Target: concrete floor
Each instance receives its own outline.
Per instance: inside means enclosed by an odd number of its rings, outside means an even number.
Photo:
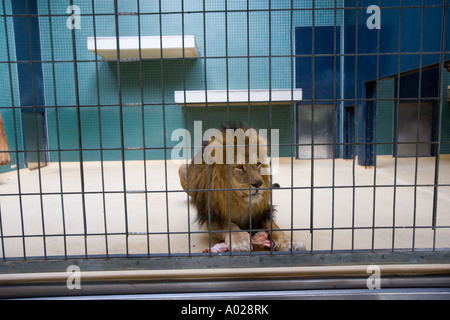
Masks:
[[[86,227],[89,237],[84,238],[83,206],[79,163],[52,163],[47,167],[33,171],[19,170],[21,199],[16,195],[19,191],[18,172],[14,171],[0,176],[1,229],[3,233],[4,252],[7,257],[70,255],[85,254],[85,240],[88,254],[126,254],[126,221],[129,229],[128,248],[130,254],[147,254],[149,245],[150,253],[168,253],[176,253],[199,252],[208,247],[208,234],[191,232],[204,231],[195,222],[195,209],[188,210],[186,193],[180,191],[177,165],[167,162],[167,184],[165,177],[165,161],[150,161],[146,162],[148,199],[142,192],[145,188],[144,161],[125,162],[125,179],[121,162],[103,162],[103,179],[101,162],[84,162]],[[273,191],[273,201],[278,210],[277,221],[282,228],[295,228],[294,239],[303,241],[308,249],[318,250],[359,249],[372,249],[411,248],[432,248],[434,239],[436,247],[450,248],[450,187],[439,187],[437,225],[446,227],[431,230],[435,164],[435,158],[419,158],[417,169],[417,188],[412,187],[415,183],[416,158],[399,158],[395,178],[395,159],[389,156],[380,156],[377,161],[376,178],[374,169],[355,166],[353,160],[314,160],[313,198],[314,234],[310,235],[311,185],[311,161],[281,158],[278,172],[272,179],[284,188]],[[450,184],[450,156],[442,156],[440,160],[439,184]],[[126,184],[127,196],[127,220],[125,215],[123,189],[124,179]],[[27,235],[24,254],[22,234]],[[154,233],[147,238],[147,219],[150,233]],[[374,182],[376,182],[375,197],[376,201],[374,210]],[[65,244],[63,218],[67,235]],[[333,182],[333,163],[336,168]],[[351,230],[352,226],[363,229]],[[414,224],[418,227],[412,232]],[[393,233],[392,225],[397,227]],[[335,228],[333,238],[331,229]]]

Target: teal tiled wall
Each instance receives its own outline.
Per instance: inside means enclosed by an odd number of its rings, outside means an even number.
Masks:
[[[294,80],[291,55],[294,47],[293,27],[312,25],[312,1],[293,1],[293,7],[307,9],[292,12],[277,9],[291,9],[291,1],[281,0],[271,1],[270,8],[275,10],[269,12],[269,1],[250,0],[248,6],[251,11],[247,12],[247,2],[234,0],[224,1],[205,1],[205,9],[202,1],[184,0],[183,7],[180,0],[161,0],[161,16],[158,0],[139,1],[140,24],[137,16],[119,16],[119,36],[137,36],[140,30],[142,36],[177,35],[195,35],[201,57],[208,59],[178,60],[149,60],[141,62],[106,62],[87,50],[87,37],[117,36],[114,1],[99,1],[83,0],[73,2],[82,9],[81,29],[75,31],[76,54],[79,92],[80,116],[78,121],[76,105],[75,72],[72,32],[66,27],[66,11],[71,1],[50,0],[38,1],[40,15],[54,15],[40,17],[43,61],[56,62],[44,64],[45,97],[47,106],[58,106],[47,110],[49,149],[63,151],[50,153],[50,160],[75,161],[80,161],[78,125],[81,127],[83,160],[100,160],[100,152],[88,149],[103,149],[104,160],[121,160],[122,131],[125,148],[156,148],[147,151],[146,159],[164,159],[164,152],[162,148],[175,146],[178,141],[170,141],[171,132],[177,128],[192,127],[193,121],[204,120],[204,128],[226,124],[228,120],[248,122],[258,128],[280,129],[280,144],[295,143],[293,125],[294,110],[292,105],[272,105],[272,113],[269,106],[232,106],[228,117],[226,106],[186,108],[174,104],[174,91],[180,90],[271,89],[293,88]],[[335,0],[315,1],[315,25],[329,25],[340,24],[342,12],[316,9],[334,7]],[[137,1],[118,0],[118,12],[138,12]],[[143,151],[125,151],[126,160],[143,159]],[[281,156],[292,156],[291,147],[281,149]],[[118,87],[120,83],[121,89],[123,128],[120,124],[121,109]],[[163,130],[164,120],[166,125],[165,138]],[[94,20],[92,13],[98,14]],[[337,1],[339,7],[343,1]]]

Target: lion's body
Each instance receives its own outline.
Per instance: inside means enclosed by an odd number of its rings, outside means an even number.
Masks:
[[[208,165],[203,158],[201,164],[192,163],[188,165],[184,164],[179,168],[180,181],[183,189],[187,191],[191,197],[191,202],[197,210],[197,220],[201,225],[205,225],[213,231],[212,235],[217,239],[231,244],[232,250],[237,251],[249,251],[251,247],[249,230],[272,230],[271,237],[274,243],[274,249],[287,250],[291,248],[291,243],[288,237],[281,231],[277,231],[279,228],[273,220],[275,211],[271,204],[270,175],[261,175],[261,168],[270,168],[266,150],[267,142],[256,134],[245,137],[245,163],[226,164],[226,156],[224,156],[222,164],[213,163]],[[226,146],[227,139],[235,139],[223,129],[221,138],[216,137],[206,145]],[[249,146],[257,145],[258,154],[257,163],[250,163],[250,152],[254,152]],[[293,246],[294,250],[303,249],[303,244],[297,246]],[[237,151],[235,147],[234,159],[237,160]],[[244,232],[236,232],[240,230],[247,230]]]
[[[212,220],[217,224],[224,225],[230,220],[236,224],[242,229],[250,230],[250,222],[252,229],[263,229],[262,220],[270,218],[271,209],[270,202],[270,190],[260,190],[261,194],[255,199],[241,195],[241,188],[249,188],[249,186],[232,186],[228,191],[228,170],[227,165],[217,166],[208,166],[205,164],[199,165],[191,164],[189,167],[189,190],[206,190],[191,193],[192,203],[197,209],[197,221],[202,225],[207,223]],[[269,176],[263,176],[264,185],[270,186]],[[251,218],[250,215],[250,205],[251,207]]]

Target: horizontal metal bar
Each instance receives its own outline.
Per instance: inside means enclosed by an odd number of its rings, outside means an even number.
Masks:
[[[287,8],[263,8],[259,9],[255,8],[237,9],[227,9],[217,10],[212,9],[207,11],[203,10],[166,11],[158,10],[156,8],[154,12],[139,12],[139,16],[154,15],[169,15],[192,14],[200,14],[233,13],[262,12],[286,12],[305,11],[309,12],[332,11],[345,11],[366,10],[368,6],[359,6],[355,7],[351,6],[339,7],[341,6],[323,7],[310,6],[305,8],[297,8],[293,7]],[[396,5],[390,6],[384,6],[382,10],[414,9],[439,8],[445,7],[445,4],[436,4],[413,5],[403,4],[400,6]],[[51,14],[1,14],[0,17],[62,17],[67,18],[70,14],[61,14],[53,13]],[[92,17],[97,16],[110,16],[114,17],[117,15],[130,14],[126,12],[115,12],[105,13],[95,12],[94,14],[90,13],[80,13],[80,16]],[[129,13],[133,14],[136,12],[131,12]]]
[[[45,238],[64,237],[96,237],[101,236],[105,237],[114,236],[154,236],[167,235],[167,232],[161,231],[159,232],[110,232],[106,233],[102,232],[88,233],[61,233],[53,234],[55,233],[37,234],[3,235],[3,239]],[[435,229],[450,229],[450,225],[445,225],[435,226],[431,225],[427,226],[420,226],[416,225],[412,226],[402,226],[370,226],[364,227],[360,226],[338,227],[315,227],[312,231],[345,231],[368,230],[407,230],[414,229],[412,230]],[[170,235],[192,235],[221,233],[225,232],[229,233],[256,232],[264,231],[266,232],[270,230],[266,229],[259,229],[253,228],[251,229],[230,230],[192,231],[171,231]],[[310,231],[310,228],[288,228],[290,229],[280,228],[279,231],[290,232],[299,232]],[[18,258],[10,258],[15,260]]]
[[[382,289],[378,290],[358,289],[351,289],[349,290],[311,290],[277,291],[241,292],[235,292],[231,293],[227,292],[176,294],[153,294],[131,295],[86,296],[78,296],[66,297],[71,300],[77,299],[82,300],[251,300],[262,300],[266,299],[275,300],[368,300],[450,300],[450,289]],[[52,300],[55,298],[48,298]]]
[[[0,194],[0,197],[24,197],[45,195],[49,196],[68,195],[84,195],[107,194],[140,194],[171,193],[185,193],[185,190],[177,189],[169,190],[110,190],[88,191],[80,192],[82,191],[58,192],[32,192],[8,193]],[[397,183],[392,185],[356,185],[314,186],[314,189],[320,190],[335,189],[356,189],[379,188],[393,188],[397,189],[422,187],[423,188],[432,188],[437,185],[431,184],[419,184],[415,185],[407,184],[401,184]],[[225,191],[250,190],[247,188],[217,189],[209,188],[211,189],[188,189],[189,192]],[[296,186],[294,187],[281,187],[272,190],[275,192],[279,192],[276,190],[311,190],[311,186]],[[450,184],[439,184],[438,187],[450,187]]]
[[[296,252],[292,254],[288,252],[253,252],[251,256],[247,253],[219,254],[205,254],[199,253],[183,254],[171,253],[170,256],[161,254],[152,254],[150,259],[147,254],[137,255],[110,255],[106,258],[102,256],[92,256],[68,257],[41,259],[28,258],[24,264],[23,259],[11,260],[0,262],[0,274],[48,272],[65,272],[69,265],[78,265],[82,271],[146,270],[202,269],[247,268],[270,268],[312,266],[322,266],[326,265],[335,266],[405,264],[450,264],[450,250],[437,249],[434,251],[430,249],[417,250],[399,250],[394,251],[390,250],[377,250],[373,252],[369,250],[335,250],[331,253],[322,251],[311,252]]]
[[[146,299],[218,299],[269,298],[274,299],[279,298],[283,299],[296,298],[317,298],[344,297],[348,298],[358,292],[358,296],[352,298],[361,299],[360,293],[366,298],[371,298],[391,296],[412,298],[412,295],[424,294],[433,299],[450,298],[450,277],[397,277],[386,279],[381,277],[380,284],[382,289],[368,291],[367,286],[367,278],[327,278],[299,280],[298,279],[280,280],[235,281],[159,282],[153,283],[145,282],[90,284],[83,284],[80,291],[68,290],[66,285],[44,284],[0,287],[0,297],[12,299],[24,297],[42,299],[51,298],[100,300],[131,299],[135,300]]]

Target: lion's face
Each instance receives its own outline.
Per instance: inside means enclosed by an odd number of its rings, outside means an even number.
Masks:
[[[254,132],[238,129],[238,131],[229,133],[228,129],[225,134],[220,135],[210,142],[209,146],[215,145],[218,151],[225,150],[219,158],[223,164],[215,164],[212,166],[219,170],[222,181],[233,191],[234,195],[249,202],[256,203],[266,198],[265,195],[270,194],[270,177],[267,173],[267,168],[270,168],[270,162],[267,156],[267,142]],[[230,153],[229,143],[234,151]],[[241,133],[240,140],[236,137]],[[265,176],[261,173],[265,171]]]
[[[266,166],[259,161],[255,164],[251,164],[245,163],[246,164],[223,165],[222,171],[223,170],[227,171],[225,176],[228,176],[228,171],[229,169],[230,185],[230,189],[233,189],[237,195],[244,198],[249,201],[250,197],[252,202],[257,202],[263,199],[263,195],[269,191],[264,188],[269,188],[269,183],[267,177],[261,175],[261,169]]]

